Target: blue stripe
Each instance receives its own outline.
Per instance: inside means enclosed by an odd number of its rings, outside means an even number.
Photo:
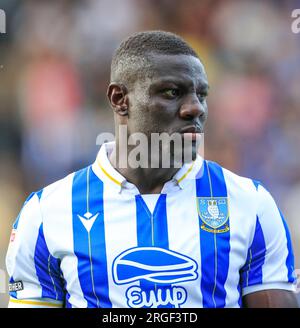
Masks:
[[[15,221],[13,225],[13,229],[15,229],[16,230],[18,226],[19,221],[21,213],[22,213],[22,209],[24,208],[22,208]]]
[[[166,249],[169,249],[168,234],[167,220],[166,201],[166,194],[161,194],[158,199],[157,203],[153,212],[153,218],[148,208],[141,195],[136,195],[136,207],[137,229],[137,233],[138,247],[158,247]],[[146,293],[148,297],[150,290],[155,290],[156,287],[159,287],[162,291],[162,298],[164,298],[167,289],[172,286],[168,284],[156,284],[143,280],[140,282],[140,286]],[[175,307],[171,305],[167,305],[165,306],[159,306],[160,308],[171,307]]]
[[[286,260],[286,264],[288,271],[288,277],[287,275],[288,282],[293,283],[295,282],[296,278],[294,275],[294,256],[293,252],[291,239],[289,229],[283,215],[281,211],[279,210],[282,220],[285,230],[286,238],[287,242],[288,254]]]
[[[239,283],[237,287],[239,294],[238,304],[240,308],[243,306],[242,301],[242,293],[241,286]]]
[[[42,298],[49,298],[57,300],[63,301],[64,297],[63,287],[63,283],[60,276],[60,261],[52,256],[49,251],[44,237],[43,228],[43,224],[41,224],[40,227],[34,254],[34,259],[36,274],[39,280],[40,284],[42,288]]]
[[[148,208],[141,195],[135,195],[136,204],[136,208],[137,230],[137,247],[145,247],[154,246],[152,239],[151,213]],[[140,285],[141,289],[146,292],[147,296],[149,296],[150,289],[154,289],[154,284],[145,280],[141,280]]]
[[[73,178],[72,194],[73,230],[74,236],[74,251],[78,260],[78,274],[83,294],[89,307],[112,307],[109,296],[107,269],[107,262],[104,225],[103,198],[103,183],[94,173],[89,167],[77,172]],[[79,216],[83,217],[89,211],[93,216],[98,215],[89,233],[80,220]],[[89,188],[89,197],[87,203],[87,188]]]
[[[215,299],[217,307],[225,307],[226,291],[224,286],[227,279],[229,266],[230,240],[230,231],[223,233],[219,233],[216,235],[217,239],[217,287],[215,293]],[[216,197],[227,197],[227,190],[222,168],[215,163],[209,162],[208,164],[210,172],[211,180],[213,191],[213,195]],[[230,228],[229,219],[227,223]]]
[[[153,213],[154,219],[154,242],[156,247],[160,247],[165,249],[169,249],[168,233],[167,216],[166,203],[166,199],[167,195],[165,194],[161,194],[158,200],[155,208]],[[162,296],[165,297],[166,291],[171,288],[171,284],[160,284],[159,287],[162,291]],[[169,304],[164,306],[159,306],[159,308],[174,308],[174,306]]]
[[[261,182],[256,180],[252,180],[253,183],[256,189],[257,191],[258,189],[258,188],[261,184]]]
[[[215,306],[212,296],[214,286],[215,266],[214,257],[215,259],[214,244],[214,235],[200,228],[201,224],[201,221],[199,217],[200,240],[201,262],[201,290],[203,301],[203,307],[206,308]],[[197,197],[210,197],[210,192],[209,181],[206,163],[204,160],[199,178],[197,175],[196,184]]]
[[[224,286],[227,278],[229,266],[230,238],[230,231],[219,233],[213,233],[201,229],[201,220],[199,217],[200,238],[201,258],[202,266],[201,289],[203,297],[203,307],[225,307],[226,291]],[[216,163],[204,161],[201,172],[197,177],[196,182],[197,197],[227,197],[227,190],[222,168],[218,165]],[[212,188],[212,194],[211,196],[210,181]],[[230,228],[228,219],[227,223]]]
[[[136,207],[137,229],[137,238],[139,247],[153,246],[167,249],[169,248],[168,235],[167,221],[166,204],[166,194],[161,194],[159,197],[153,213],[153,219],[151,219],[151,213],[141,195],[136,195]],[[152,230],[152,221],[153,223],[153,233]],[[153,242],[152,239],[152,234],[153,236]]]
[[[264,185],[261,181],[256,180],[252,180],[253,183],[256,189],[257,192],[259,187],[260,186],[270,193],[270,192]]]
[[[256,226],[253,241],[248,251],[246,263],[241,270],[241,281],[242,287],[245,287],[262,283],[262,277],[263,279],[262,271],[262,267],[265,261],[266,250],[266,246],[264,237],[262,229],[258,218],[257,216],[256,222]]]
[[[77,257],[78,261],[77,267],[78,271],[78,275],[81,287],[84,297],[87,301],[88,307],[96,307],[96,302],[95,297],[91,295],[92,289],[92,285],[88,253],[89,255],[88,240],[88,236],[87,232],[85,228],[80,221],[77,214],[82,215],[87,212],[86,203],[87,185],[86,181],[87,169],[83,169],[75,173],[73,180],[72,191],[72,203],[73,225],[74,248],[74,252]]]
[[[156,247],[160,247],[165,249],[169,249],[168,232],[167,218],[166,203],[166,194],[161,194],[158,200],[155,208],[153,213],[154,219],[154,242]]]
[[[91,230],[91,245],[93,261],[94,277],[96,293],[98,295],[100,295],[100,307],[113,307],[109,298],[109,289],[107,263],[105,236],[104,211],[103,204],[103,183],[95,174],[91,169],[90,171],[90,191],[89,204],[91,213],[99,213],[99,214]]]
[[[136,203],[136,207],[137,229],[137,239],[138,247],[143,247],[152,246],[152,238],[151,217],[151,213],[148,208],[141,195],[137,195],[135,197]]]
[[[64,307],[67,308],[72,308],[72,306],[70,302],[69,301],[70,295],[71,294],[67,293],[65,298],[65,302]]]
[[[37,197],[38,195],[38,197],[40,201],[43,191],[43,189],[39,190],[41,191],[36,192]]]

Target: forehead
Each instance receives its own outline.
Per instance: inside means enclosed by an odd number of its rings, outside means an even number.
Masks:
[[[199,59],[193,56],[189,55],[168,55],[154,54],[149,57],[151,63],[150,68],[150,74],[153,80],[168,78],[171,79],[186,79],[193,80],[196,82],[202,82],[203,84],[207,84],[207,77],[204,66]]]

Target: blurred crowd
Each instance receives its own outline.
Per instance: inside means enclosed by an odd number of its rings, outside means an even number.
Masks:
[[[0,269],[5,269],[4,261],[11,225],[28,194],[94,161],[99,146],[95,144],[97,135],[102,132],[113,132],[113,117],[105,97],[112,53],[122,39],[135,31],[159,29],[175,32],[182,36],[195,48],[206,67],[210,84],[209,107],[209,118],[205,134],[205,157],[218,162],[238,174],[261,180],[271,192],[284,213],[291,230],[296,258],[296,267],[300,269],[300,231],[299,227],[300,199],[300,44],[300,34],[293,34],[291,30],[291,11],[299,6],[299,1],[267,0],[263,1],[205,0],[25,0],[0,0],[0,8],[5,10],[7,18],[7,33],[0,35]],[[6,305],[7,297],[0,293],[0,307]]]

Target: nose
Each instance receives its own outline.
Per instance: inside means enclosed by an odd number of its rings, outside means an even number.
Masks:
[[[196,94],[193,94],[186,97],[185,98],[180,108],[179,114],[182,119],[187,120],[192,120],[196,118],[204,118],[206,111],[206,105],[200,102]]]

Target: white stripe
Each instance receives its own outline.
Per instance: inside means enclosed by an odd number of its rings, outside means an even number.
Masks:
[[[177,252],[185,256],[192,258],[198,265],[197,274],[198,272],[198,277],[195,281],[181,282],[176,285],[185,288],[188,294],[186,302],[180,307],[202,307],[202,299],[200,279],[201,279],[201,269],[200,265],[201,261],[200,246],[200,231],[196,200],[196,186],[194,180],[189,180],[189,186],[175,193],[171,193],[167,195],[167,219],[168,227],[169,249]]]
[[[40,226],[42,221],[40,213],[39,202],[38,196],[34,195],[24,207],[20,216],[16,236],[13,245],[8,257],[12,259],[12,263],[8,264],[9,274],[12,275],[15,281],[22,280],[25,289],[17,292],[17,298],[23,299],[24,298],[40,298],[42,294],[42,290],[36,272],[34,258],[34,254]]]
[[[280,213],[271,195],[261,186],[258,187],[258,194],[260,195],[261,211],[258,215],[265,241],[266,249],[265,261],[262,268],[263,276],[263,283],[282,282],[287,282],[288,270],[286,266],[286,259],[288,255],[287,241],[284,227]]]
[[[108,278],[109,286],[109,297],[112,303],[112,307],[127,307],[126,290],[133,285],[139,285],[139,282],[123,285],[116,285],[113,280],[112,271],[113,260],[122,252],[130,248],[137,246],[137,236],[136,213],[135,198],[134,194],[125,193],[123,194],[118,193],[110,184],[104,184],[103,199],[104,197],[104,212],[105,234]]]
[[[246,261],[248,249],[251,245],[255,229],[257,204],[255,195],[256,191],[252,181],[249,179],[242,178],[228,171],[223,169],[223,172],[227,190],[230,221],[230,242],[229,267],[227,279],[224,286],[226,293],[225,307],[238,307],[239,293],[237,287],[238,287],[240,278],[239,271]]]
[[[46,188],[41,198],[41,206],[44,224],[43,223],[45,237],[50,253],[57,258],[62,258],[61,265],[61,269],[64,274],[64,278],[67,282],[67,289],[71,296],[69,300],[73,307],[86,308],[87,306],[87,302],[84,298],[79,279],[77,270],[78,264],[77,258],[74,253],[73,228],[72,205],[72,186],[74,174],[72,174],[65,178],[55,189],[55,193],[49,192],[52,190]]]

